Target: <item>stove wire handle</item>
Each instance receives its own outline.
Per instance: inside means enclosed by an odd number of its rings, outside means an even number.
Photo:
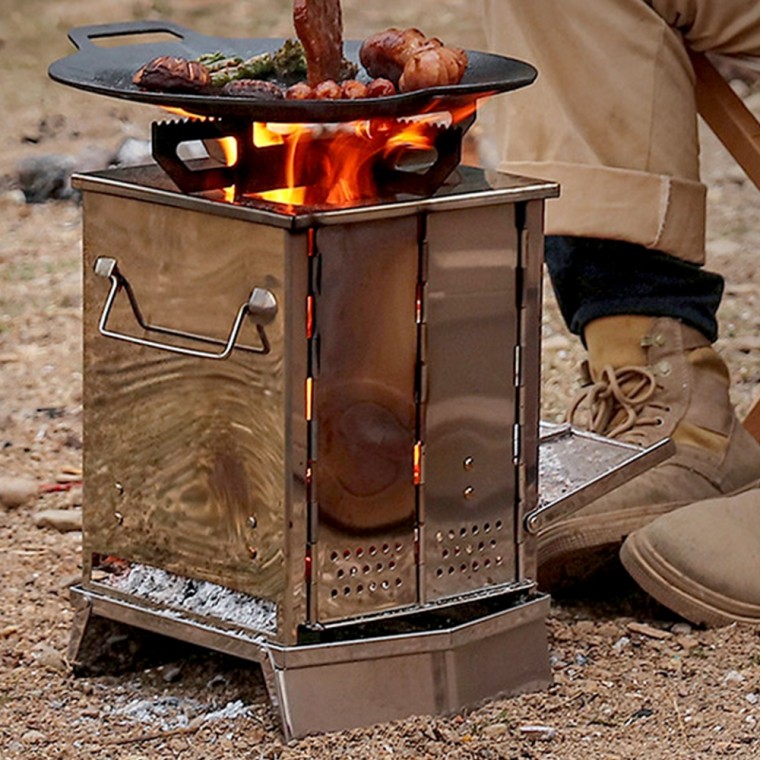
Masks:
[[[93,267],[96,275],[110,280],[111,284],[98,325],[99,332],[103,336],[147,347],[196,358],[223,360],[228,358],[234,349],[260,354],[269,354],[270,346],[264,327],[272,322],[276,316],[278,308],[276,298],[270,290],[262,288],[254,288],[246,302],[241,305],[236,314],[228,337],[226,341],[211,337],[150,324],[145,321],[130,283],[119,271],[116,259],[108,257],[97,257]],[[137,337],[109,329],[107,324],[118,293],[123,289],[126,294],[136,321],[144,331],[158,333],[175,337],[224,347],[221,352],[203,351]],[[257,329],[261,342],[261,346],[235,345],[247,315],[255,320]]]

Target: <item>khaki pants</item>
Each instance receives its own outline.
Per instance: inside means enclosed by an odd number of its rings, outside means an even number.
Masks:
[[[705,189],[699,179],[699,150],[693,74],[686,48],[730,54],[760,55],[760,0],[482,0],[488,47],[494,52],[530,61],[540,70],[535,85],[494,99],[484,112],[485,143],[498,170],[559,181],[562,187],[561,199],[547,203],[547,233],[628,241],[666,252],[697,264],[704,261],[705,215]]]

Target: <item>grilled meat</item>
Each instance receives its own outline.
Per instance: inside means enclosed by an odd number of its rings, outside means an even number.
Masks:
[[[399,88],[401,92],[408,92],[438,86],[443,86],[460,83],[467,66],[467,55],[464,50],[445,46],[439,44],[426,46],[414,52],[406,63],[399,82]]]
[[[248,79],[240,79],[226,83],[222,89],[223,94],[235,97],[243,97],[255,99],[282,99],[284,96],[282,89],[274,83],[268,81]]]
[[[340,0],[294,0],[293,20],[297,35],[304,47],[307,65],[307,81],[313,88],[320,83],[329,80],[339,81],[341,77],[343,42],[342,16]]]
[[[196,61],[189,61],[183,58],[168,56],[160,56],[144,65],[133,77],[133,83],[144,89],[151,90],[183,92],[198,92],[209,86],[211,81],[208,69],[202,64]]]
[[[412,28],[404,30],[392,28],[372,35],[363,42],[360,51],[360,61],[372,78],[382,78],[398,83],[406,62],[416,49],[422,46],[427,42],[427,38],[420,30]]]

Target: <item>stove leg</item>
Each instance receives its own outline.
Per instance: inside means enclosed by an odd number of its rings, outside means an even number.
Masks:
[[[67,654],[67,660],[76,676],[89,676],[132,672],[175,660],[189,650],[190,646],[164,636],[92,613],[92,603],[85,598],[74,596],[75,612]]]

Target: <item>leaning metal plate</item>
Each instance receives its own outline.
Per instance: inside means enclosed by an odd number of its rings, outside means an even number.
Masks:
[[[203,35],[168,21],[135,21],[73,28],[68,37],[78,49],[74,54],[54,62],[49,69],[49,74],[55,81],[91,92],[160,106],[180,108],[190,113],[207,116],[234,116],[260,121],[296,123],[303,122],[337,122],[379,117],[393,118],[449,108],[487,94],[510,91],[531,84],[538,73],[530,64],[510,58],[478,51],[468,51],[469,63],[463,79],[459,84],[377,98],[332,101],[328,100],[292,101],[231,97],[223,95],[144,91],[132,83],[133,75],[145,64],[158,56],[167,55],[194,59],[202,54],[217,51],[246,58],[265,52],[275,52],[285,39],[228,38]],[[177,39],[105,47],[97,45],[93,40],[162,33]],[[344,56],[357,63],[361,41],[345,41]]]
[[[531,533],[535,533],[560,519],[565,519],[577,510],[673,455],[675,448],[671,439],[666,439],[648,448],[643,448],[576,429],[568,425],[556,425],[542,422],[539,456],[539,506],[525,517],[526,528]]]

